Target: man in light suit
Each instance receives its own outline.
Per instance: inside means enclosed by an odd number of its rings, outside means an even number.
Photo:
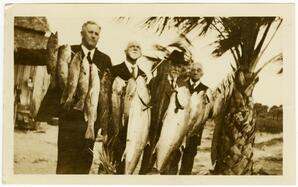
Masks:
[[[73,107],[68,111],[61,107],[59,118],[58,145],[58,159],[56,173],[59,174],[88,174],[91,167],[92,162],[93,158],[93,151],[94,140],[85,139],[84,137],[87,127],[87,125],[84,119],[84,112],[79,110],[74,109]],[[75,45],[71,46],[72,54],[72,58],[76,52],[81,52],[82,58],[87,58],[89,65],[93,63],[98,67],[99,76],[101,76],[101,72],[105,71],[107,69],[111,68],[111,61],[109,56],[103,53],[96,48],[99,39],[101,27],[93,21],[88,21],[82,25],[81,35],[82,37],[82,41],[80,45]],[[95,137],[100,127],[98,120],[98,118],[94,125]],[[73,104],[74,102],[75,104],[78,99],[75,95]]]

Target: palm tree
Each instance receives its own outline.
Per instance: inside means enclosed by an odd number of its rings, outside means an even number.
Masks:
[[[168,28],[178,28],[182,34],[187,34],[191,32],[198,32],[198,36],[203,36],[213,31],[217,32],[217,38],[213,42],[215,48],[212,53],[218,58],[227,52],[232,54],[235,64],[230,66],[234,69],[233,76],[233,90],[224,101],[219,113],[213,116],[214,121],[216,124],[212,145],[211,159],[214,166],[214,174],[235,175],[239,175],[252,174],[253,170],[253,148],[255,136],[255,120],[254,105],[252,95],[255,85],[258,81],[258,74],[267,64],[278,61],[282,61],[282,53],[278,54],[266,63],[260,68],[256,69],[257,65],[272,39],[282,23],[282,19],[277,17],[151,17],[145,20],[145,27],[150,28],[155,27],[157,33],[161,34]],[[273,34],[268,35],[272,29]],[[279,73],[283,72],[280,69]],[[264,43],[268,40],[268,43]]]

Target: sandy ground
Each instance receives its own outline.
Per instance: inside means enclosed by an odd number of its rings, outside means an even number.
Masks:
[[[14,170],[15,174],[55,174],[57,158],[57,143],[58,127],[56,126],[44,125],[41,131],[25,131],[15,130],[14,137]],[[255,173],[264,175],[268,174],[273,175],[282,175],[282,134],[277,134],[257,133],[255,142],[254,157],[255,162],[254,169]],[[212,168],[210,156],[210,151],[213,128],[213,124],[209,123],[206,127],[203,133],[202,145],[198,149],[198,153],[196,156],[193,171],[193,175],[202,175],[208,173]],[[94,149],[95,158],[90,173],[95,174],[97,173],[99,160],[98,159],[98,152],[101,148],[101,144],[97,142]],[[139,165],[134,172],[137,173],[139,169]]]

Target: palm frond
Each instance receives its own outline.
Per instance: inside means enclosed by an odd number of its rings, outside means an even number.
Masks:
[[[112,154],[104,148],[101,149],[103,150],[99,152],[99,156],[100,166],[101,172],[105,174],[116,174],[116,167],[114,163],[113,165],[113,161]]]

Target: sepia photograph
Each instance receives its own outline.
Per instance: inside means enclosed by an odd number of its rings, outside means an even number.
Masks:
[[[3,133],[8,132],[3,139],[7,152],[2,155],[6,160],[4,172],[8,183],[18,183],[14,178],[30,176],[26,179],[30,183],[34,176],[49,176],[48,180],[63,176],[72,184],[79,178],[82,184],[90,184],[83,177],[94,177],[97,184],[104,184],[95,177],[114,177],[125,176],[128,181],[139,180],[146,177],[147,182],[138,181],[147,185],[163,179],[165,184],[174,184],[171,177],[176,176],[177,184],[181,184],[186,175],[195,179],[187,183],[198,184],[201,177],[204,183],[219,184],[216,178],[225,176],[229,184],[239,184],[228,180],[236,176],[248,176],[274,184],[281,183],[283,177],[291,179],[282,183],[295,183],[295,95],[294,44],[292,40],[294,36],[294,6],[287,4],[276,6],[268,4],[250,5],[226,4],[224,11],[218,6],[203,4],[53,4],[11,4],[6,6],[5,25],[5,69],[4,86],[9,89],[4,93],[5,102],[9,107],[3,111],[7,114]]]

